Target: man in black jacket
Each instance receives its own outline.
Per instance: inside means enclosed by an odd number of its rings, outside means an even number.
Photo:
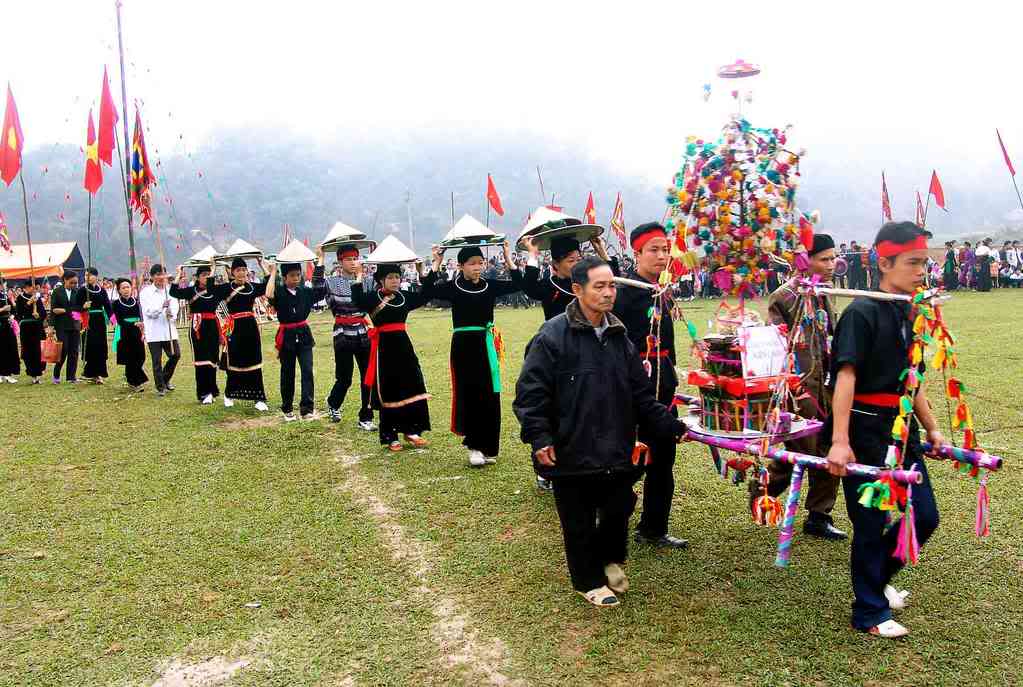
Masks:
[[[74,318],[72,313],[78,310],[75,304],[78,281],[78,275],[71,270],[61,273],[62,284],[54,289],[50,298],[50,324],[56,337],[62,343],[61,360],[53,367],[53,384],[60,384],[61,367],[66,364],[66,382],[73,384],[77,382],[77,371],[81,326],[80,320]]]
[[[618,605],[616,594],[628,590],[628,581],[622,568],[627,552],[628,523],[636,502],[632,487],[639,469],[634,463],[637,425],[663,441],[678,441],[686,429],[655,399],[640,360],[622,322],[611,313],[616,293],[611,268],[602,259],[584,258],[572,270],[572,288],[575,299],[563,313],[546,322],[528,345],[526,358],[516,388],[514,411],[521,424],[521,439],[532,446],[534,466],[538,474],[552,480],[573,587],[591,603],[601,607]]]

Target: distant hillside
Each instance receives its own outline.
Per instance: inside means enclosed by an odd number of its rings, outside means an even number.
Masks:
[[[516,236],[529,212],[541,203],[535,167],[541,164],[547,203],[552,197],[570,213],[581,215],[588,191],[594,191],[599,221],[606,223],[618,191],[622,192],[627,225],[660,218],[664,211],[664,188],[672,169],[660,183],[620,171],[577,148],[536,135],[467,131],[451,132],[428,130],[377,140],[367,137],[329,144],[282,139],[277,131],[222,131],[189,156],[163,154],[169,145],[150,139],[150,152],[160,180],[155,202],[168,263],[176,265],[211,241],[220,250],[239,235],[269,251],[280,247],[283,224],[289,223],[295,236],[317,242],[339,218],[379,238],[396,231],[405,243],[409,240],[405,195],[410,190],[417,251],[424,255],[451,225],[451,192],[455,194],[455,217],[467,212],[483,220],[486,173],[492,173],[506,209],[504,218],[491,217],[491,227]],[[871,161],[843,160],[839,151],[811,151],[804,164],[800,207],[822,209],[824,228],[843,238],[869,238],[878,226],[878,185]],[[30,196],[30,217],[34,240],[77,240],[86,254],[87,194],[81,189],[82,153],[77,147],[57,145],[34,149],[26,155],[26,180]],[[119,193],[120,170],[105,168],[106,182],[93,207],[93,261],[106,273],[126,270],[127,234],[123,196]],[[1008,230],[1004,189],[963,188],[946,181],[946,193],[955,200],[954,212],[941,218],[941,225],[963,233]],[[0,191],[0,209],[6,216],[13,242],[24,242],[24,225],[18,184]],[[158,259],[153,236],[149,229],[136,231],[137,255]],[[899,217],[913,218],[910,198],[892,198]],[[909,177],[896,167],[888,171],[890,180]]]

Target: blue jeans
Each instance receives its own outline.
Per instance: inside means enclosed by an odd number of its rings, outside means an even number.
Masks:
[[[852,624],[856,629],[865,630],[891,619],[892,615],[883,590],[904,565],[892,555],[897,548],[901,519],[886,529],[887,512],[859,505],[857,489],[871,480],[863,477],[846,476],[843,480],[846,505],[853,528],[850,569],[855,600],[852,606]],[[894,414],[883,409],[869,408],[877,415],[866,415],[853,411],[850,420],[850,444],[858,463],[875,466],[884,466]],[[913,485],[911,497],[917,539],[921,548],[939,526],[938,510],[920,447],[918,426],[914,419],[910,425],[910,436],[903,467],[907,470],[914,466],[924,476],[921,484]],[[830,426],[825,428],[830,437]]]

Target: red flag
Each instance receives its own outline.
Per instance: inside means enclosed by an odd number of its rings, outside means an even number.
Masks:
[[[945,200],[942,187],[935,171],[932,171],[932,175],[929,190],[929,195],[933,195],[935,199],[935,204],[940,208],[947,211],[945,204]]]
[[[922,228],[923,228],[925,224],[924,209],[923,205],[919,191],[916,191],[916,216],[915,223]]]
[[[584,217],[587,223],[592,224],[596,224],[596,213],[593,195],[591,190],[589,193],[584,213]]]
[[[136,119],[132,144],[131,167],[130,205],[140,213],[142,225],[153,220],[149,187],[156,183],[148,162],[148,156],[145,145],[144,134],[139,113],[136,110]]]
[[[623,206],[620,194],[620,191],[617,195],[613,212],[611,217],[610,224],[612,230],[618,239],[621,250],[623,254],[627,251],[627,240],[625,232],[625,225],[623,213]]]
[[[8,84],[6,106],[2,130],[0,134],[0,177],[9,186],[17,175],[21,167],[21,162],[24,140],[16,105],[10,86]]]
[[[1003,154],[1004,159],[1009,171],[1011,176],[1015,177],[1015,170],[1012,163],[1008,153],[997,128],[996,129],[996,133],[1001,150]]]
[[[881,196],[882,212],[885,219],[891,222],[892,218],[892,214],[888,192],[886,185],[886,181],[884,172],[882,172],[882,191]]]
[[[115,147],[116,125],[119,118],[110,90],[106,67],[104,67],[103,81],[99,117],[98,146],[98,158],[108,165],[112,165],[112,152]]]
[[[488,174],[488,179],[487,198],[491,208],[495,211],[498,216],[503,216],[504,210],[498,193],[490,174]]]
[[[92,112],[90,108],[88,123],[85,168],[84,187],[88,192],[94,195],[102,185],[103,179],[101,166],[99,162],[98,147]]]

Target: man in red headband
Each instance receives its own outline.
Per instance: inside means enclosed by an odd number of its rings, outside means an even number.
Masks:
[[[328,293],[326,301],[334,315],[333,344],[335,359],[335,382],[327,399],[327,411],[332,422],[340,422],[342,405],[353,380],[354,367],[357,361],[360,372],[359,381],[361,403],[358,414],[358,426],[365,431],[374,431],[373,412],[370,402],[370,390],[362,382],[368,368],[370,344],[365,320],[366,314],[353,302],[351,288],[354,283],[361,283],[365,293],[371,293],[374,288],[372,277],[359,277],[359,252],[356,246],[349,244],[340,246],[337,252],[338,262],[341,268],[341,275],[326,278]]]
[[[830,441],[829,472],[842,477],[847,509],[853,525],[851,573],[854,596],[852,625],[860,631],[887,638],[903,637],[909,631],[892,618],[892,613],[905,607],[907,593],[895,589],[890,583],[903,564],[893,556],[899,542],[900,524],[886,529],[887,512],[859,504],[859,487],[871,480],[846,474],[845,464],[854,462],[882,468],[890,454],[894,459],[892,432],[904,383],[913,336],[909,301],[888,301],[861,297],[854,300],[845,310],[837,324],[832,347],[832,413],[823,430],[822,439]],[[879,291],[907,296],[925,283],[928,233],[912,222],[889,223],[883,225],[874,241],[880,273]],[[922,546],[936,530],[939,515],[921,449],[919,427],[926,429],[928,439],[936,448],[944,443],[921,385],[913,401],[913,409],[903,459],[903,468],[919,470],[923,483],[911,486],[916,538]]]
[[[619,286],[613,312],[626,326],[629,338],[637,349],[648,373],[650,387],[659,402],[671,408],[678,381],[675,369],[674,333],[671,312],[674,305],[668,290],[656,305],[660,312],[660,321],[651,328],[651,315],[655,304],[648,289],[630,286]],[[638,439],[649,447],[649,462],[645,471],[643,511],[635,533],[635,542],[680,549],[688,548],[688,541],[668,535],[668,522],[675,489],[673,470],[676,454],[676,444],[641,432]],[[670,247],[665,228],[660,223],[653,222],[639,225],[630,236],[636,262],[635,268],[624,276],[629,279],[656,284],[660,275],[669,265]]]

